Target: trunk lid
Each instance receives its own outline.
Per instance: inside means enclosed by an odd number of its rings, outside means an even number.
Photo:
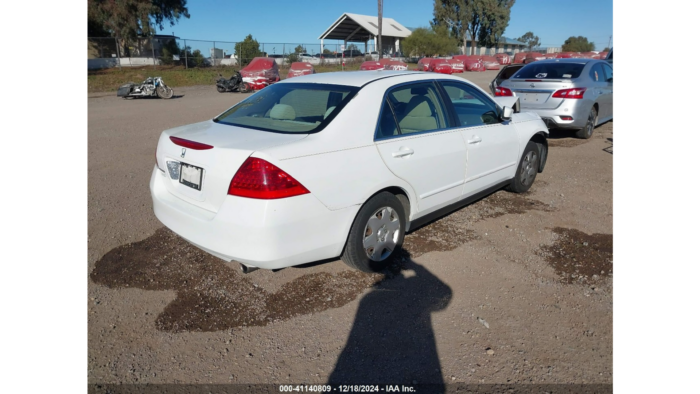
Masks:
[[[194,205],[212,212],[217,212],[227,195],[229,185],[236,172],[243,163],[253,152],[276,146],[292,143],[305,138],[309,134],[282,134],[222,124],[210,120],[168,130],[161,134],[156,152],[156,157],[161,169],[166,172],[168,192]],[[200,150],[181,146],[170,140],[171,136],[211,146],[213,148]],[[185,181],[200,178],[195,182],[181,183],[180,172],[187,175]]]
[[[573,82],[569,79],[515,79],[511,78],[505,86],[511,89],[516,95],[520,97],[521,108],[542,109],[553,109],[558,107],[564,99],[562,98],[552,98],[552,96],[557,90],[566,89],[573,87]]]

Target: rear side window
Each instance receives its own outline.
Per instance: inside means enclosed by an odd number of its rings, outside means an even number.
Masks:
[[[437,89],[432,83],[421,83],[405,86],[401,86],[390,91],[387,97],[394,112],[399,128],[399,132],[401,135],[447,128],[447,120],[446,113],[441,103]]]
[[[602,82],[606,81],[605,75],[601,64],[599,63],[593,66],[589,74],[590,78],[595,82]]]
[[[585,65],[581,63],[548,63],[534,62],[525,66],[517,72],[513,78],[526,79],[573,79],[579,77]]]
[[[307,133],[320,131],[328,124],[356,93],[360,88],[338,85],[291,83],[282,83],[269,86],[233,107],[213,120],[218,123],[275,132],[288,133]]]
[[[506,67],[502,72],[499,77],[500,78],[505,80],[510,78],[518,71],[523,67]]]
[[[382,105],[375,138],[380,139],[395,136],[442,129],[447,127],[448,120],[446,110],[435,85],[429,82],[402,86],[389,91]]]

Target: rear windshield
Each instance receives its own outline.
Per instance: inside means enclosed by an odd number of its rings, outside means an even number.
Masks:
[[[360,88],[338,85],[299,83],[282,83],[270,85],[230,109],[213,120],[218,123],[275,132],[288,133],[310,133],[320,131],[328,124],[356,93]]]
[[[585,65],[581,63],[547,63],[535,62],[527,65],[522,68],[511,78],[524,79],[522,78],[551,79],[573,79],[579,77]]]

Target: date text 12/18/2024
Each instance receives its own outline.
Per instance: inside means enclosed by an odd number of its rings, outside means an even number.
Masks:
[[[417,392],[415,388],[408,386],[397,386],[393,385],[381,387],[376,385],[370,386],[342,386],[280,386],[280,393],[415,393]]]

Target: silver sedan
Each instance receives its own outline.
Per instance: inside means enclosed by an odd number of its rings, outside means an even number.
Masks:
[[[613,119],[613,68],[608,62],[594,59],[551,59],[538,61],[524,66],[509,79],[504,81],[495,89],[494,96],[516,96],[520,98],[521,112],[536,112],[545,122],[549,128],[574,129],[577,137],[586,139],[591,137],[595,126]]]

